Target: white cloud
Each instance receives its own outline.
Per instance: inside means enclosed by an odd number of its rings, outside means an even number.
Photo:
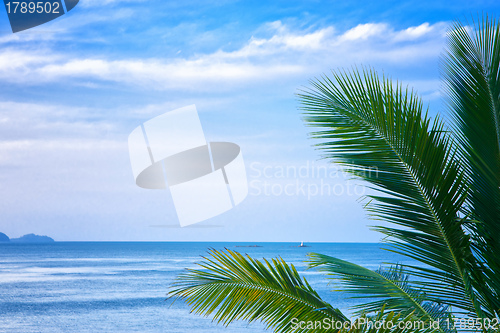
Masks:
[[[45,64],[59,60],[60,56],[52,53],[41,51],[29,51],[17,50],[11,47],[10,49],[6,49],[0,52],[0,73],[4,74],[6,80],[16,80],[16,76],[9,76],[12,74],[27,75],[34,69]]]
[[[446,27],[446,24],[440,23],[431,26],[427,22],[417,26],[408,28],[403,30],[396,33],[394,37],[395,41],[412,41],[425,36],[426,35],[430,34],[435,31],[444,35]]]
[[[406,35],[413,37],[419,37],[423,35],[432,31],[433,27],[430,27],[428,23],[425,23],[421,25],[420,26],[407,28],[407,29],[403,31]]]
[[[376,23],[368,23],[366,24],[361,24],[345,32],[339,39],[341,41],[366,40],[370,37],[379,36],[388,30],[388,25],[381,23],[374,24]]]
[[[41,153],[45,153],[48,151],[52,152],[71,151],[75,152],[88,151],[99,151],[124,150],[125,146],[123,142],[110,140],[99,140],[95,139],[91,140],[74,139],[68,140],[29,140],[25,139],[23,140],[16,140],[0,141],[0,149],[4,154],[2,158],[6,157],[10,153],[15,152],[17,153],[25,151]]]
[[[64,142],[68,140],[75,139],[81,140],[87,138],[103,137],[107,138],[116,136],[118,129],[116,124],[112,123],[107,119],[99,119],[99,114],[104,112],[102,110],[76,107],[71,107],[63,105],[52,104],[13,102],[0,102],[0,140],[20,142],[25,142],[22,140],[37,140],[41,141],[58,139]],[[0,141],[4,143],[7,141]]]
[[[25,51],[10,49],[0,52],[0,79],[9,82],[21,82],[34,85],[49,82],[66,82],[78,85],[84,81],[88,84],[106,81],[133,86],[139,88],[164,90],[175,89],[211,91],[231,88],[249,83],[283,82],[290,78],[302,77],[332,68],[347,66],[357,63],[368,64],[372,63],[408,66],[437,56],[442,49],[444,24],[440,23],[432,25],[425,23],[419,26],[396,30],[384,23],[373,23],[361,24],[343,33],[335,33],[334,26],[313,30],[295,31],[278,21],[267,25],[272,32],[272,36],[265,38],[252,37],[247,43],[237,50],[227,51],[219,50],[213,53],[201,54],[188,58],[181,58],[182,53],[173,58],[162,59],[158,58],[111,59],[105,55],[96,55],[91,58],[85,58],[74,55],[68,57],[53,51]]]
[[[26,30],[14,34],[14,33],[10,34],[6,34],[0,37],[0,44],[15,43],[19,43],[34,42],[54,40],[56,38],[54,32],[42,31],[30,30]]]
[[[190,84],[194,82],[207,83],[245,81],[295,73],[301,71],[300,67],[289,64],[277,65],[270,68],[253,64],[249,62],[243,62],[235,63],[220,61],[213,57],[208,57],[195,60],[176,60],[169,62],[161,61],[156,59],[144,60],[128,60],[110,61],[99,59],[92,59],[74,60],[61,64],[51,64],[37,69],[38,74],[48,80],[54,80],[66,77],[83,77],[114,81],[120,83],[131,83],[149,86],[159,89],[166,89],[180,87],[188,88]]]
[[[275,33],[271,38],[256,38],[252,37],[250,41],[241,49],[233,52],[227,53],[219,52],[228,57],[244,57],[274,53],[286,50],[305,51],[309,52],[323,48],[327,45],[329,40],[334,36],[334,28],[332,27],[323,28],[313,32],[292,32],[284,25],[280,21],[276,21],[268,26],[273,29]]]

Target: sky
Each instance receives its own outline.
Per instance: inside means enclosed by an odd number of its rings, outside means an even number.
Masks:
[[[29,233],[48,235],[59,241],[213,241],[378,242],[382,236],[368,227],[382,222],[370,220],[363,208],[362,196],[368,193],[363,184],[347,178],[339,167],[320,157],[301,118],[296,94],[309,85],[310,80],[339,69],[367,66],[416,90],[433,114],[444,112],[439,71],[439,59],[446,45],[446,30],[454,20],[469,20],[484,13],[499,17],[499,1],[371,1],[247,1],[81,0],[73,10],[55,20],[13,35],[4,9],[0,8],[0,231],[13,238]],[[128,154],[127,138],[131,131],[145,121],[171,110],[191,104],[196,105],[208,141],[229,141],[240,145],[247,171],[249,193],[245,201],[230,211],[190,227],[180,228],[170,193],[165,190],[146,190],[135,186]]]

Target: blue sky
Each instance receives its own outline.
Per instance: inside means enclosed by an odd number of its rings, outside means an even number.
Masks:
[[[359,199],[364,187],[345,179],[340,170],[319,160],[301,120],[295,93],[311,79],[334,69],[366,65],[416,88],[433,113],[443,111],[444,106],[440,98],[439,57],[445,46],[445,31],[453,19],[466,19],[483,12],[498,16],[500,5],[497,1],[359,1],[277,1],[271,2],[211,1],[82,0],[71,12],[51,22],[18,34],[11,34],[5,10],[0,11],[0,230],[14,238],[30,232],[49,235],[58,240],[295,241],[378,241],[381,237],[366,226],[375,223],[367,219]],[[176,214],[168,192],[145,190],[135,187],[128,157],[127,136],[139,124],[164,112],[196,103],[207,139],[236,142],[240,145],[247,167],[250,192],[246,200],[235,209],[190,228],[178,228]],[[287,184],[294,194],[279,193]]]

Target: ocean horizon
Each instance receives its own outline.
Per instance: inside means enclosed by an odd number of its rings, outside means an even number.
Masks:
[[[166,295],[175,277],[186,268],[194,268],[210,248],[218,250],[229,249],[250,255],[256,259],[280,257],[294,265],[323,299],[350,315],[349,308],[359,302],[340,292],[331,292],[335,287],[326,280],[324,274],[314,270],[308,270],[304,262],[309,252],[316,252],[344,259],[371,269],[376,269],[385,262],[410,262],[407,258],[381,249],[382,243],[305,243],[306,247],[299,247],[297,242],[147,242],[140,241],[128,242],[113,241],[107,242],[94,241],[90,242],[75,241],[71,242],[37,243],[0,243],[0,332],[264,332],[264,326],[258,322],[252,323],[236,322],[226,327],[218,325],[209,318],[191,314],[188,306],[182,301],[167,300]]]

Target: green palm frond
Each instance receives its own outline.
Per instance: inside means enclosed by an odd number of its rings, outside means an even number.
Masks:
[[[324,153],[324,157],[346,166],[348,172],[372,184],[373,188],[383,195],[369,197],[375,200],[367,207],[374,218],[391,222],[399,227],[375,227],[389,237],[394,251],[419,261],[429,268],[414,267],[414,271],[429,280],[441,282],[427,290],[427,296],[434,301],[445,298],[450,305],[469,313],[483,314],[471,284],[468,264],[474,261],[469,242],[469,237],[456,220],[466,198],[466,190],[463,180],[464,175],[455,159],[452,145],[443,125],[438,119],[432,122],[424,112],[422,102],[415,94],[388,79],[380,79],[375,72],[366,70],[360,72],[356,70],[351,72],[337,73],[311,82],[311,88],[302,92],[299,96],[306,123],[319,129],[311,134],[313,138],[321,140],[317,147]]]
[[[450,30],[448,48],[443,60],[443,71],[454,130],[455,139],[459,144],[462,161],[467,171],[466,176],[469,188],[468,198],[464,213],[480,223],[467,224],[470,231],[474,251],[483,265],[477,270],[475,287],[482,296],[482,306],[500,316],[500,262],[498,258],[500,251],[500,80],[500,25],[498,21],[492,20],[485,16],[470,27],[456,22]]]
[[[354,314],[360,315],[368,313],[377,313],[383,308],[390,310],[399,314],[412,314],[420,320],[428,323],[441,321],[442,325],[436,328],[436,332],[453,332],[444,323],[450,316],[448,308],[440,304],[428,300],[424,291],[412,285],[408,275],[404,273],[403,267],[398,265],[391,267],[374,271],[358,265],[337,258],[315,253],[310,253],[308,263],[310,268],[317,268],[332,279],[341,283],[341,287],[338,291],[354,294],[351,298],[367,299],[371,301],[356,305]]]
[[[258,319],[277,332],[310,332],[307,330],[292,330],[292,319],[307,321],[321,321],[325,319],[344,322],[348,319],[339,311],[321,299],[308,283],[305,278],[301,278],[293,265],[288,265],[281,259],[274,259],[270,262],[264,259],[262,262],[229,250],[221,252],[212,249],[202,262],[197,264],[202,270],[190,269],[178,277],[168,296],[184,299],[194,312],[207,316],[213,314],[213,318],[218,322],[227,325],[236,320],[245,320],[251,322]]]

